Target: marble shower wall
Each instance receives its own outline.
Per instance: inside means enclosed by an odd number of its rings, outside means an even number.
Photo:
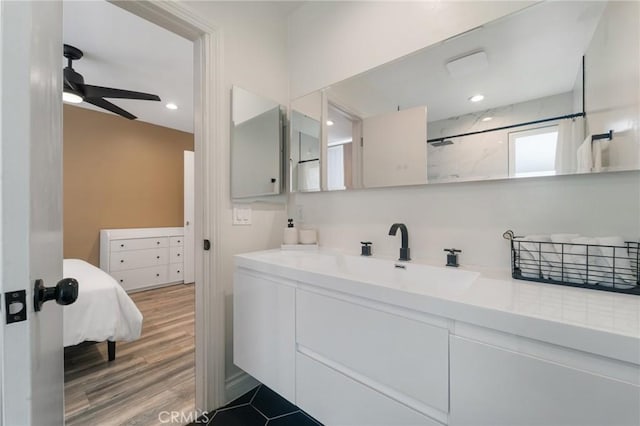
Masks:
[[[450,139],[453,144],[437,146],[428,143],[427,166],[429,183],[442,182],[479,180],[504,178],[509,176],[509,132],[524,130],[556,124],[556,121],[540,124]],[[427,130],[429,139],[488,129],[545,118],[570,114],[579,111],[573,111],[574,91],[546,97],[471,114],[428,123]],[[487,117],[492,117],[491,121],[481,121]]]

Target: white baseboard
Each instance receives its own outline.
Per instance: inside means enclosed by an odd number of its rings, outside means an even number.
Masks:
[[[261,383],[245,372],[241,371],[229,377],[225,381],[225,404],[232,401],[260,384]]]

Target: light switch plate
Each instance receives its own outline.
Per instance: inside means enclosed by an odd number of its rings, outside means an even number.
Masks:
[[[232,220],[232,225],[251,225],[252,219],[252,210],[250,206],[234,206],[232,214],[233,215]]]

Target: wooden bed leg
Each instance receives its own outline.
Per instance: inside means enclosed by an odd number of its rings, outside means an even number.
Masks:
[[[114,341],[107,341],[108,347],[108,361],[110,362],[115,360],[116,354],[116,342]]]

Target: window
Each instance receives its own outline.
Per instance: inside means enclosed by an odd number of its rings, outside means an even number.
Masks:
[[[556,172],[556,155],[558,139],[558,126],[554,125],[533,129],[513,132],[509,133],[509,175],[517,177],[538,176],[554,175]]]

